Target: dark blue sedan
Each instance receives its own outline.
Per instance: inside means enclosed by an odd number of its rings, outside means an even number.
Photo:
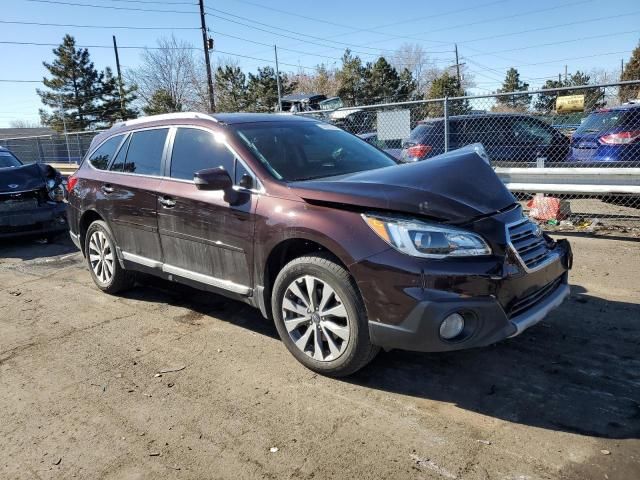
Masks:
[[[620,106],[598,110],[585,118],[572,137],[571,144],[571,150],[568,161],[579,163],[583,166],[599,166],[640,167],[640,103],[628,103]]]

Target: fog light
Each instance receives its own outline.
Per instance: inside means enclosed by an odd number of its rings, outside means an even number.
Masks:
[[[455,338],[463,331],[465,323],[463,316],[458,313],[453,313],[445,318],[443,322],[441,323],[439,331],[442,338],[446,340],[450,340]]]

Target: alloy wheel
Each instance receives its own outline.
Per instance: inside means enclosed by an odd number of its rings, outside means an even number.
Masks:
[[[110,241],[102,231],[96,230],[91,236],[89,242],[89,251],[88,253],[90,265],[96,277],[101,283],[106,284],[112,280],[114,272],[114,256]]]
[[[334,289],[326,282],[310,275],[305,275],[297,278],[287,287],[282,300],[282,313],[284,325],[291,339],[298,349],[315,360],[325,362],[334,360],[343,354],[349,342],[350,332],[350,320],[345,307],[342,301]]]

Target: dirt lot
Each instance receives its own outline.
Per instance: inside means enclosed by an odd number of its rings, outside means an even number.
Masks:
[[[382,353],[369,367],[349,380],[334,380],[315,375],[298,364],[278,341],[275,329],[249,307],[197,291],[157,281],[147,282],[119,298],[98,293],[78,253],[65,241],[50,245],[22,242],[0,244],[0,478],[84,478],[88,479],[289,478],[570,479],[639,479],[640,468],[640,241],[572,237],[576,257],[572,298],[546,320],[521,336],[484,349],[446,354]],[[181,371],[154,376],[160,369],[184,367]]]

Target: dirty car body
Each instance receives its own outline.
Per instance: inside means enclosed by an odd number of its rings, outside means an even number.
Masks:
[[[25,165],[7,149],[0,147],[0,239],[31,235],[50,236],[65,232],[68,228],[66,220],[66,207],[64,203],[64,190],[60,173],[49,165],[36,163]]]
[[[365,365],[375,348],[427,351],[447,351],[483,346],[516,335],[542,319],[569,295],[568,274],[573,259],[568,241],[554,241],[523,215],[521,208],[475,147],[462,149],[422,162],[400,164],[362,140],[334,126],[308,118],[251,114],[196,114],[153,118],[145,123],[129,122],[101,135],[70,183],[69,211],[71,236],[89,258],[90,236],[97,222],[109,227],[117,257],[117,268],[149,273],[238,299],[259,308],[265,317],[273,318],[285,345],[305,366],[329,375],[346,375]],[[184,128],[210,132],[230,154],[230,162],[212,153],[210,169],[189,173],[190,180],[174,178],[174,163],[181,162],[179,140]],[[139,131],[166,130],[158,149],[158,171],[150,176],[127,173],[120,163]],[[97,168],[91,161],[109,140],[115,145],[106,161],[101,157]],[[360,360],[348,363],[360,350],[350,350],[352,342],[366,342],[368,351]],[[322,317],[322,306],[330,295],[334,306]]]

